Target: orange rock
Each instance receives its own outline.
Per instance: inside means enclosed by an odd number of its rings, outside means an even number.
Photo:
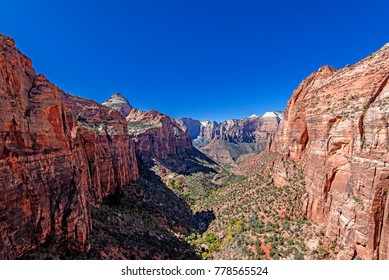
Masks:
[[[139,178],[135,153],[135,145],[127,133],[127,122],[119,113],[92,101],[69,95],[52,84],[42,75],[36,75],[30,60],[16,49],[13,39],[0,34],[0,96],[1,100],[0,117],[0,259],[12,259],[48,240],[67,240],[77,248],[85,250],[89,248],[88,239],[92,225],[89,206],[100,203],[112,190]]]
[[[176,155],[187,151],[193,148],[191,140],[188,133],[187,128],[181,125],[172,118],[154,110],[146,112],[133,108],[126,118],[128,122],[128,129],[130,137],[134,140],[136,146],[136,150],[139,157],[143,162],[148,162],[154,158],[165,159],[169,156]]]
[[[274,134],[276,133],[283,118],[283,112],[275,111],[265,113],[262,117],[255,115],[241,119],[235,119],[222,122],[199,121],[188,118],[178,120],[179,123],[187,127],[191,138],[195,146],[210,157],[219,161],[233,163],[243,155],[251,153],[257,153],[267,148]]]
[[[365,259],[389,259],[389,201],[388,197],[389,175],[389,136],[388,132],[389,122],[389,43],[380,50],[352,66],[339,70],[326,66],[321,68],[304,80],[294,92],[288,104],[282,129],[273,142],[271,150],[281,154],[275,167],[274,181],[280,185],[287,176],[284,161],[293,160],[305,170],[306,187],[308,194],[304,199],[306,214],[310,220],[327,223],[326,234],[327,242],[336,242],[341,249],[337,257],[341,259],[348,259],[358,256]]]

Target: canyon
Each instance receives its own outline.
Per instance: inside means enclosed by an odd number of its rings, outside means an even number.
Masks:
[[[192,142],[185,127],[184,127],[172,118],[157,111],[153,110],[146,112],[132,107],[128,101],[119,93],[114,93],[109,99],[101,104],[119,112],[126,118],[128,125],[128,131],[130,138],[134,140],[136,153],[138,157],[144,164],[155,158],[166,159],[170,156],[183,153],[193,148]]]
[[[32,68],[32,61],[18,50],[13,39],[5,35],[0,35],[0,186],[0,259],[244,259],[389,259],[389,83],[389,44],[355,64],[341,69],[324,66],[303,80],[293,93],[284,112],[270,111],[261,116],[254,115],[241,119],[222,122],[202,121],[186,118],[176,120],[155,110],[143,111],[133,107],[123,95],[115,93],[102,104],[66,93]]]
[[[51,242],[66,243],[67,248],[88,251],[90,246],[90,236],[92,229],[91,207],[99,205],[114,191],[139,179],[139,166],[137,156],[146,161],[150,153],[162,158],[192,148],[191,142],[185,131],[173,126],[173,120],[157,112],[145,113],[138,111],[134,114],[134,122],[150,116],[147,129],[152,131],[145,135],[140,132],[135,135],[129,134],[129,123],[123,115],[133,108],[119,104],[119,108],[110,103],[112,109],[92,101],[77,97],[64,92],[49,82],[44,75],[37,75],[32,67],[31,61],[16,49],[14,40],[5,35],[0,35],[0,94],[2,101],[0,116],[1,123],[0,134],[0,184],[2,188],[0,199],[0,258],[10,259],[18,257],[41,244]],[[167,142],[156,142],[150,147],[144,141],[153,137]]]
[[[89,246],[89,236],[92,229],[92,222],[90,214],[90,205],[99,204],[116,188],[139,178],[135,152],[135,145],[128,135],[126,120],[115,110],[110,110],[95,102],[76,97],[64,92],[52,84],[42,75],[37,75],[32,67],[32,61],[18,51],[13,40],[5,35],[0,35],[0,94],[2,102],[0,114],[1,125],[0,132],[0,184],[2,188],[0,198],[0,258],[14,258],[44,242],[51,239],[66,240],[70,247],[87,250]]]
[[[241,156],[252,153],[258,153],[264,150],[267,146],[272,138],[278,130],[284,117],[284,113],[277,111],[270,111],[261,116],[254,115],[241,119],[234,119],[222,122],[200,121],[189,118],[183,118],[178,120],[179,123],[187,127],[189,135],[193,141],[194,146],[212,158],[221,162],[232,163],[236,162]]]

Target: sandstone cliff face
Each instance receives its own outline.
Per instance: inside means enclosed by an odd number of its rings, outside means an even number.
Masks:
[[[189,118],[183,118],[178,120],[178,123],[184,126],[188,129],[188,133],[191,139],[193,140],[197,138],[200,134],[201,128],[202,130],[202,125],[200,121]]]
[[[130,137],[134,140],[138,157],[145,163],[153,159],[154,158],[165,159],[169,156],[180,154],[185,152],[193,148],[192,143],[187,130],[186,127],[182,126],[173,119],[165,115],[154,110],[146,112],[137,109],[133,109],[127,117],[128,125],[128,130]]]
[[[138,158],[141,162],[146,163],[153,159],[153,158],[166,159],[167,157],[183,153],[193,148],[191,140],[188,133],[188,129],[170,117],[155,110],[148,111],[146,112],[132,107],[124,97],[117,93],[115,93],[106,101],[101,104],[125,114],[128,125],[128,133],[131,139],[134,141]]]
[[[116,112],[91,101],[69,95],[50,83],[43,75],[36,75],[30,60],[16,49],[14,41],[5,35],[0,35],[0,97],[2,101],[0,111],[0,259],[13,259],[41,243],[51,240],[64,241],[74,249],[88,250],[88,239],[92,226],[89,206],[99,203],[113,190],[138,178],[134,145],[127,134],[127,121]]]
[[[277,129],[283,118],[283,112],[273,111],[275,112],[267,112],[261,117],[254,115],[241,119],[235,119],[222,122],[199,121],[188,118],[179,119],[178,122],[187,127],[190,135],[196,147],[200,148],[205,146],[211,142],[214,138],[225,140],[232,142],[251,143],[263,138],[263,134],[274,133]]]
[[[303,197],[306,214],[310,220],[327,223],[326,233],[327,245],[337,245],[335,250],[336,258],[343,259],[350,259],[357,256],[364,259],[389,259],[389,202],[388,198],[389,174],[389,45],[387,44],[380,50],[354,65],[339,70],[326,66],[321,68],[304,80],[294,92],[288,104],[283,125],[272,146],[273,150],[281,153],[276,169],[275,182],[282,185],[288,177],[284,162],[291,160],[295,161],[305,170],[307,195]]]
[[[177,120],[183,125],[187,127],[193,140],[194,145],[203,152],[215,159],[226,162],[233,162],[243,154],[262,151],[266,148],[272,136],[278,129],[283,117],[283,112],[268,112],[261,117],[254,115],[247,118],[241,119],[230,120],[222,122],[198,121],[188,118]]]

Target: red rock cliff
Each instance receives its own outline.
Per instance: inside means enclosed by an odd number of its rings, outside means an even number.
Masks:
[[[283,112],[271,111],[266,113],[261,117],[254,115],[241,119],[235,119],[222,122],[199,121],[188,118],[179,119],[178,122],[184,126],[186,126],[193,141],[194,146],[212,158],[222,162],[234,163],[240,156],[252,153],[257,153],[264,150],[268,146],[278,129],[283,118]]]
[[[282,154],[277,167],[278,172],[275,176],[275,181],[281,186],[288,175],[282,162],[289,159],[300,164],[305,171],[308,196],[304,197],[306,213],[310,220],[327,223],[326,234],[327,244],[337,244],[336,258],[347,259],[358,257],[365,259],[389,259],[389,202],[388,198],[389,174],[389,45],[387,44],[380,50],[352,66],[339,70],[325,66],[305,79],[294,92],[288,104],[282,129],[276,138],[272,148]]]
[[[154,158],[166,159],[167,157],[185,152],[193,148],[191,140],[188,133],[187,128],[181,125],[170,117],[153,110],[146,112],[136,109],[132,109],[130,113],[126,118],[128,122],[128,131],[131,138],[136,142],[136,150],[139,157],[144,163]]]
[[[117,111],[111,110],[92,101],[69,95],[50,83],[43,75],[36,75],[30,60],[16,49],[14,41],[5,35],[0,35],[0,96],[1,100],[0,111],[0,259],[12,259],[48,240],[66,241],[72,247],[84,250],[88,249],[88,239],[92,226],[90,212],[90,206],[98,203],[114,189],[138,178],[134,145],[127,134],[127,122]]]

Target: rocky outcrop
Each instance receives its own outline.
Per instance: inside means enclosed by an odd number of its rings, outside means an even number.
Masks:
[[[155,110],[148,111],[146,112],[132,107],[124,97],[117,93],[101,104],[126,114],[125,116],[128,123],[128,133],[130,137],[134,142],[136,147],[136,154],[141,162],[146,163],[155,158],[160,159],[165,159],[171,156],[181,154],[193,148],[190,138],[188,134],[188,129],[184,126],[180,124],[172,118]]]
[[[130,136],[134,141],[136,145],[136,150],[139,158],[145,163],[155,158],[161,159],[165,159],[170,156],[181,154],[193,148],[192,143],[187,131],[186,127],[182,126],[170,117],[153,110],[146,112],[137,109],[133,109],[127,117],[128,125],[128,131]]]
[[[387,44],[380,50],[352,66],[348,66],[340,70],[325,66],[305,79],[294,92],[288,104],[283,125],[272,146],[272,150],[281,154],[276,167],[275,181],[281,186],[288,176],[283,163],[292,160],[305,170],[305,177],[307,193],[303,198],[307,217],[314,221],[327,223],[326,234],[327,245],[333,248],[334,257],[341,259],[350,259],[358,257],[365,259],[389,259],[389,202],[388,197],[389,173],[389,45]]]
[[[203,127],[201,122],[200,121],[189,118],[183,118],[178,120],[179,123],[184,126],[188,129],[188,133],[191,139],[193,140],[197,138],[200,134],[201,130]]]
[[[5,35],[0,35],[0,97],[2,101],[0,114],[0,259],[10,259],[15,258],[42,243],[49,242],[64,241],[73,249],[87,250],[89,246],[88,240],[92,227],[90,207],[99,203],[113,190],[139,178],[135,154],[135,146],[129,138],[126,120],[116,111],[100,105],[95,102],[69,95],[52,84],[42,75],[36,75],[30,60],[16,49],[14,41]]]
[[[125,97],[124,97],[119,93],[114,93],[109,99],[101,104],[110,108],[118,111],[122,116],[126,117],[130,112],[133,108]]]
[[[261,117],[255,115],[242,119],[235,119],[222,122],[198,121],[188,118],[177,120],[183,125],[187,127],[193,140],[194,146],[213,158],[222,161],[229,162],[233,162],[244,154],[261,151],[265,149],[269,143],[271,137],[277,130],[283,118],[283,112],[272,111],[266,113]]]

